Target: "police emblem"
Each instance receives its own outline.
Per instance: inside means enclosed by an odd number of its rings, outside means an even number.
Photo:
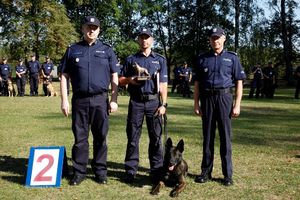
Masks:
[[[95,19],[94,18],[90,18],[90,22],[95,22]]]
[[[213,31],[214,33],[217,32],[217,28],[214,28]]]
[[[206,68],[205,67],[204,72],[208,72],[208,68]]]
[[[79,62],[79,58],[76,58],[75,61],[78,62]]]

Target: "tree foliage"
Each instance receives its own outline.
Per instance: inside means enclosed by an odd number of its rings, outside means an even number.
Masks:
[[[56,0],[42,1],[32,0],[0,0],[0,26],[1,52],[6,51],[14,58],[32,52],[43,55],[48,54],[59,59],[68,44],[77,40],[81,34],[81,20],[88,15],[95,15],[101,20],[101,39],[113,45],[119,57],[123,59],[138,50],[136,41],[137,31],[142,27],[151,27],[155,40],[154,47],[156,51],[166,56],[169,66],[187,61],[192,67],[195,58],[200,54],[210,49],[207,38],[207,31],[214,26],[219,26],[225,29],[227,33],[227,40],[226,45],[229,50],[237,51],[241,59],[243,65],[247,70],[257,62],[264,64],[271,60],[284,70],[287,80],[291,79],[292,66],[299,60],[300,32],[300,23],[296,16],[296,9],[300,7],[298,2],[294,0],[269,0],[269,11],[273,14],[269,20],[257,0],[145,0]]]

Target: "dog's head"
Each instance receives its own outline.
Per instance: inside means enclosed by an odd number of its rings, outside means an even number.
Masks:
[[[173,146],[173,143],[171,139],[172,138],[168,138],[166,142],[165,149],[164,165],[167,166],[169,171],[173,171],[178,164],[183,160],[182,155],[182,154],[184,150],[184,142],[182,138],[178,143],[177,146]]]

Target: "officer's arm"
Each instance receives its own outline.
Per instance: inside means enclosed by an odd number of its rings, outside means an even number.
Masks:
[[[233,117],[238,117],[240,113],[240,108],[243,92],[243,82],[242,80],[238,80],[236,81],[235,92],[235,100],[233,109],[232,114]]]
[[[128,85],[126,84],[139,85],[139,83],[135,81],[135,78],[137,77],[126,77],[123,76],[119,77],[119,86],[120,86],[122,87]]]
[[[111,76],[111,91],[112,89],[111,94],[111,101],[117,103],[118,86],[118,73],[116,72],[117,73],[113,73]]]
[[[159,83],[159,87],[162,103],[162,104],[166,104],[167,102],[167,82],[161,82]]]
[[[196,115],[200,115],[201,117],[201,112],[199,102],[200,98],[199,100],[199,94],[200,96],[199,91],[199,83],[200,82],[196,81],[194,83],[194,111]]]
[[[65,73],[62,73],[61,76],[60,86],[61,94],[61,109],[64,115],[67,116],[68,116],[69,112],[69,105],[67,91],[67,82],[69,78],[69,75]]]

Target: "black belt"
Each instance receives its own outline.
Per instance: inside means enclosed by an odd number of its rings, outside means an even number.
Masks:
[[[217,89],[211,88],[213,89],[206,89],[204,90],[204,94],[210,96],[217,95],[221,95],[229,93],[232,93],[232,89],[231,88]]]
[[[74,93],[73,96],[75,98],[83,98],[92,97],[100,95],[107,95],[107,92],[101,92],[99,93],[92,94],[80,93]]]
[[[136,101],[148,101],[158,99],[158,95],[156,94],[149,94],[147,95],[132,95],[131,98],[132,99]]]

